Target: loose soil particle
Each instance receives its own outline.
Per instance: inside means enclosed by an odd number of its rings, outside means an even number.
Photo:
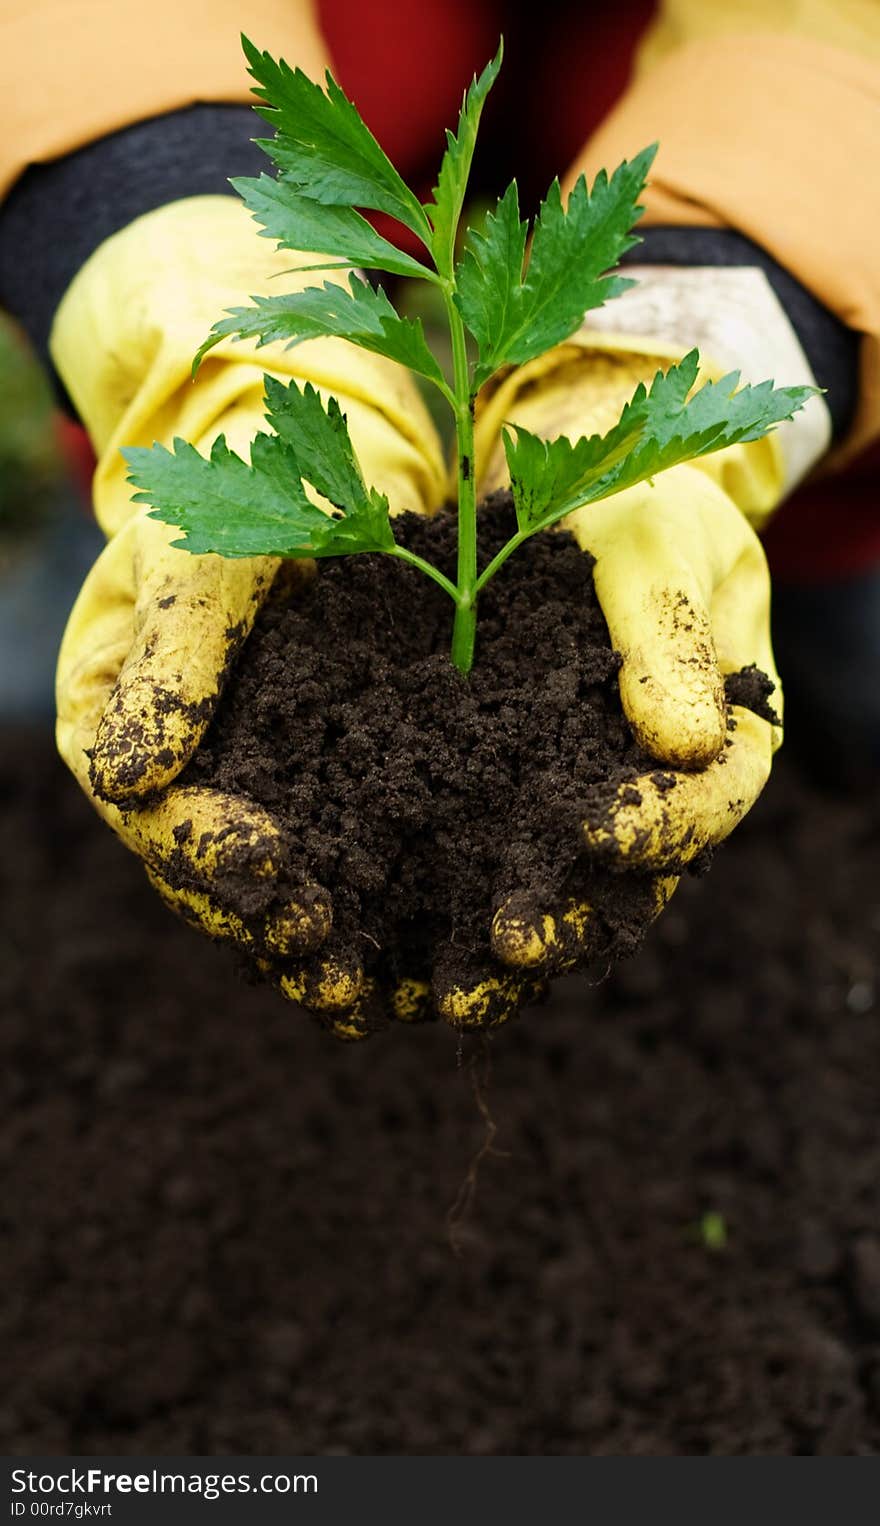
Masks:
[[[582,850],[582,822],[605,819],[620,787],[658,766],[636,746],[621,710],[617,679],[619,663],[593,589],[592,561],[567,534],[549,531],[510,559],[481,597],[476,664],[466,679],[448,659],[453,610],[449,598],[421,574],[381,555],[325,561],[309,583],[293,568],[262,612],[221,700],[217,716],[184,779],[243,794],[267,807],[286,830],[292,884],[315,879],[333,894],[334,930],[328,949],[353,950],[386,985],[404,977],[466,985],[487,970],[505,973],[489,949],[492,913],[515,891],[520,911],[537,916],[572,895],[600,908],[589,957],[603,963],[634,951],[653,912],[654,896],[647,876],[601,873]],[[430,520],[410,515],[396,522],[399,541],[455,577],[456,521],[448,512]],[[480,520],[480,565],[485,565],[516,528],[509,494],[496,494],[483,505]],[[739,675],[738,702],[766,706],[767,680],[755,670]],[[233,904],[240,916],[259,911],[251,884]]]
[[[498,1133],[453,1255],[444,1221],[485,1132],[472,1092],[472,1057],[483,1075],[485,1040],[459,1039],[444,1026],[395,1030],[365,1046],[336,1046],[268,989],[235,985],[228,956],[173,921],[53,755],[51,739],[5,732],[0,749],[0,826],[4,953],[0,966],[0,1148],[4,1227],[0,1328],[6,1378],[0,1406],[0,1442],[5,1453],[122,1455],[392,1453],[667,1455],[876,1455],[880,1441],[880,1028],[877,1005],[880,809],[876,793],[836,799],[799,781],[784,750],[765,795],[702,880],[686,880],[638,955],[595,989],[578,978],[491,1042],[492,1071],[484,1090]],[[698,1227],[708,1212],[724,1217],[726,1249],[707,1250]]]

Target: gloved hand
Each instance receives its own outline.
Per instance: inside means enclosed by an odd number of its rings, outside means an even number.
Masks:
[[[277,564],[272,558],[232,560],[172,549],[175,531],[153,520],[133,500],[118,447],[186,437],[204,452],[220,432],[246,459],[251,438],[263,425],[262,372],[305,379],[339,398],[367,479],[387,494],[393,510],[434,509],[443,499],[446,477],[438,442],[415,388],[402,368],[336,340],[312,341],[292,350],[226,344],[214,350],[192,383],[191,359],[219,314],[256,292],[293,290],[316,279],[290,270],[298,257],[273,251],[235,199],[202,196],[149,213],[103,244],[74,280],[59,309],[52,336],[54,362],[89,432],[99,460],[93,489],[96,515],[109,540],[75,603],[61,648],[57,676],[58,748],[97,810],[144,863],[153,883],[172,908],[213,937],[231,940],[259,958],[287,996],[327,1012],[345,1011],[357,998],[364,980],[355,952],[334,946],[330,898],[320,885],[288,883],[282,833],[263,807],[212,789],[175,783],[209,723],[225,677],[273,580]]]
[[[782,729],[739,706],[725,705],[724,676],[755,663],[775,684],[769,704],[781,717],[781,694],[769,639],[769,571],[749,518],[762,519],[779,497],[783,469],[773,436],[658,474],[657,479],[575,512],[564,525],[595,558],[594,584],[614,648],[621,654],[620,687],[622,705],[638,742],[661,766],[622,790],[608,816],[583,823],[584,841],[599,865],[637,870],[645,924],[664,909],[682,868],[732,830],[752,805],[766,782]],[[477,456],[481,495],[508,483],[500,436],[502,423],[517,423],[546,438],[601,433],[613,426],[640,381],[646,382],[678,356],[652,353],[586,334],[504,379],[483,399],[477,427]],[[596,952],[598,909],[573,899],[557,906],[534,906],[518,894],[497,907],[492,926],[493,952],[511,971],[505,977],[476,972],[471,986],[441,992],[441,1008],[450,1020],[463,1025],[503,1021],[523,999],[527,978],[561,971]]]

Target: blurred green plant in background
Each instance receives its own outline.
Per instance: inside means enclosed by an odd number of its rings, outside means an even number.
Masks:
[[[80,470],[64,440],[64,426],[54,403],[50,381],[20,331],[0,313],[0,724],[25,722],[47,728],[52,722],[54,669],[63,627],[80,586],[103,541],[86,504],[87,461]]]
[[[22,336],[8,319],[0,315],[0,567],[4,571],[19,548],[38,536],[59,504],[59,489],[67,475],[55,425],[52,396],[48,379]]]

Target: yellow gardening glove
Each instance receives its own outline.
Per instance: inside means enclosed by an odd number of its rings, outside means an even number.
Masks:
[[[742,708],[725,704],[724,677],[754,662],[776,685],[769,704],[781,716],[781,695],[769,638],[769,579],[764,553],[748,520],[761,521],[778,500],[783,466],[774,436],[660,473],[655,480],[573,513],[564,525],[595,558],[595,589],[621,662],[621,702],[638,743],[661,765],[621,791],[616,806],[606,818],[584,823],[584,841],[600,864],[639,871],[645,922],[661,911],[675,888],[678,872],[706,848],[722,841],[753,804],[767,779],[782,729]],[[584,335],[503,379],[483,398],[476,429],[479,493],[508,484],[500,433],[503,422],[518,423],[543,438],[604,433],[614,425],[636,388],[681,355],[647,353],[635,343]],[[450,1020],[464,1024],[503,1020],[522,1000],[525,977],[569,968],[595,950],[597,923],[593,907],[576,901],[540,908],[515,897],[497,908],[492,927],[493,952],[512,969],[510,976],[475,978],[471,988],[444,991],[440,1005]]]
[[[254,434],[264,426],[262,372],[307,380],[340,400],[366,479],[387,494],[393,511],[434,509],[443,499],[446,479],[438,441],[414,386],[404,369],[338,340],[311,341],[291,350],[226,343],[213,351],[192,383],[192,356],[222,312],[258,293],[289,291],[346,273],[303,274],[290,266],[314,264],[316,256],[275,252],[235,199],[202,196],[171,205],[140,219],[102,245],[79,273],[60,306],[52,336],[53,359],[97,450],[94,511],[109,540],[75,603],[61,648],[57,676],[58,748],[87,795],[128,847],[140,856],[163,899],[214,938],[229,939],[265,960],[287,995],[327,1012],[350,1007],[364,981],[355,953],[333,946],[330,898],[321,886],[288,884],[282,834],[270,815],[254,802],[174,781],[193,753],[211,719],[224,679],[274,578],[278,563],[270,558],[232,560],[172,549],[177,532],[153,520],[132,500],[119,447],[187,438],[204,453],[220,432],[245,459]],[[232,901],[248,913],[244,920],[228,908]]]

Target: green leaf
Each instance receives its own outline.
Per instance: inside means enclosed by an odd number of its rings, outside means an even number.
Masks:
[[[358,507],[343,515],[325,517],[323,530],[313,536],[313,556],[320,557],[365,553],[383,553],[394,549],[395,543],[389,520],[387,500],[374,489],[369,489],[367,499]]]
[[[256,82],[254,93],[264,104],[256,109],[277,130],[274,140],[257,140],[276,166],[312,200],[330,205],[381,210],[398,219],[427,243],[431,232],[419,200],[405,184],[352,103],[327,71],[325,91],[298,68],[293,70],[282,60],[276,61],[242,37],[250,73]]]
[[[478,356],[473,382],[474,391],[504,362],[505,350],[520,321],[524,298],[522,278],[528,224],[520,219],[517,186],[515,181],[510,184],[493,212],[487,214],[482,232],[468,230],[464,256],[457,270],[455,302],[468,329],[477,340]]]
[[[514,435],[504,430],[504,444],[520,531],[528,534],[551,525],[575,509],[646,480],[667,468],[737,443],[758,439],[802,408],[817,389],[805,386],[775,389],[771,381],[739,388],[739,372],[732,372],[715,382],[707,382],[688,400],[698,372],[699,356],[694,349],[677,365],[657,374],[649,392],[641,383],[616,424],[605,436],[584,437],[574,443],[563,437],[547,443],[518,426]]]
[[[173,453],[160,445],[122,450],[130,471],[129,481],[140,490],[134,500],[153,505],[152,517],[182,529],[185,538],[171,543],[195,554],[215,552],[228,557],[252,556],[315,557],[389,550],[395,546],[386,496],[365,485],[339,404],[331,397],[325,411],[318,393],[309,384],[301,391],[294,382],[287,386],[266,376],[267,417],[278,433],[257,435],[252,442],[250,466],[229,449],[221,435],[206,459],[184,440],[175,438]],[[303,488],[306,481],[336,508],[332,516],[310,501]]]
[[[584,175],[577,180],[564,210],[558,181],[554,183],[536,221],[526,281],[526,313],[528,324],[537,326],[538,334],[530,336],[530,347],[546,348],[571,332],[570,323],[578,323],[583,314],[619,292],[622,282],[602,278],[617,265],[622,255],[639,241],[631,232],[641,215],[639,201],[658,147],[653,143],[629,162],[623,161],[610,178],[602,169],[588,191]]]
[[[275,240],[280,248],[325,255],[323,265],[309,268],[326,268],[339,263],[435,280],[433,273],[415,259],[401,251],[375,231],[367,221],[351,207],[326,206],[312,199],[287,180],[262,175],[256,178],[238,177],[229,181],[267,236]]]
[[[439,269],[451,272],[456,235],[468,182],[480,119],[487,96],[498,76],[503,57],[503,38],[495,57],[467,90],[460,113],[457,136],[447,129],[446,136],[447,146],[441,164],[432,202],[424,208],[433,225],[432,253]]]
[[[252,296],[253,306],[230,309],[228,316],[217,322],[196,356],[196,363],[224,337],[256,339],[259,347],[274,341],[286,341],[288,349],[314,337],[336,336],[403,364],[445,389],[442,371],[427,345],[421,320],[400,317],[381,288],[376,290],[352,274],[347,288],[333,282],[274,297]]]
[[[309,541],[319,521],[327,516],[306,498],[293,452],[278,439],[259,433],[252,442],[250,466],[229,449],[223,436],[215,441],[208,459],[183,439],[175,438],[172,452],[157,444],[150,448],[127,448],[122,453],[129,468],[129,481],[140,490],[134,500],[153,505],[152,517],[183,530],[185,537],[172,543],[195,554],[215,552],[230,558],[257,555],[297,556],[310,555]]]
[[[457,277],[457,306],[479,349],[474,385],[478,387],[504,364],[521,364],[568,338],[579,326],[586,312],[625,290],[633,283],[607,274],[637,240],[630,231],[640,215],[638,201],[656,151],[655,144],[618,167],[610,179],[602,170],[589,191],[583,176],[579,178],[564,208],[558,181],[554,181],[536,219],[529,262],[524,280],[522,272],[525,230],[519,219],[515,184],[508,189],[482,233],[469,232]]]
[[[286,385],[268,375],[265,379],[267,416],[281,441],[290,447],[302,477],[346,516],[345,520],[328,520],[321,541],[338,539],[346,525],[349,532],[362,530],[374,544],[360,545],[356,549],[382,549],[394,543],[388,519],[388,502],[384,495],[365,485],[349,434],[345,418],[336,399],[331,396],[325,408],[319,393],[308,383],[301,389],[295,381]]]

